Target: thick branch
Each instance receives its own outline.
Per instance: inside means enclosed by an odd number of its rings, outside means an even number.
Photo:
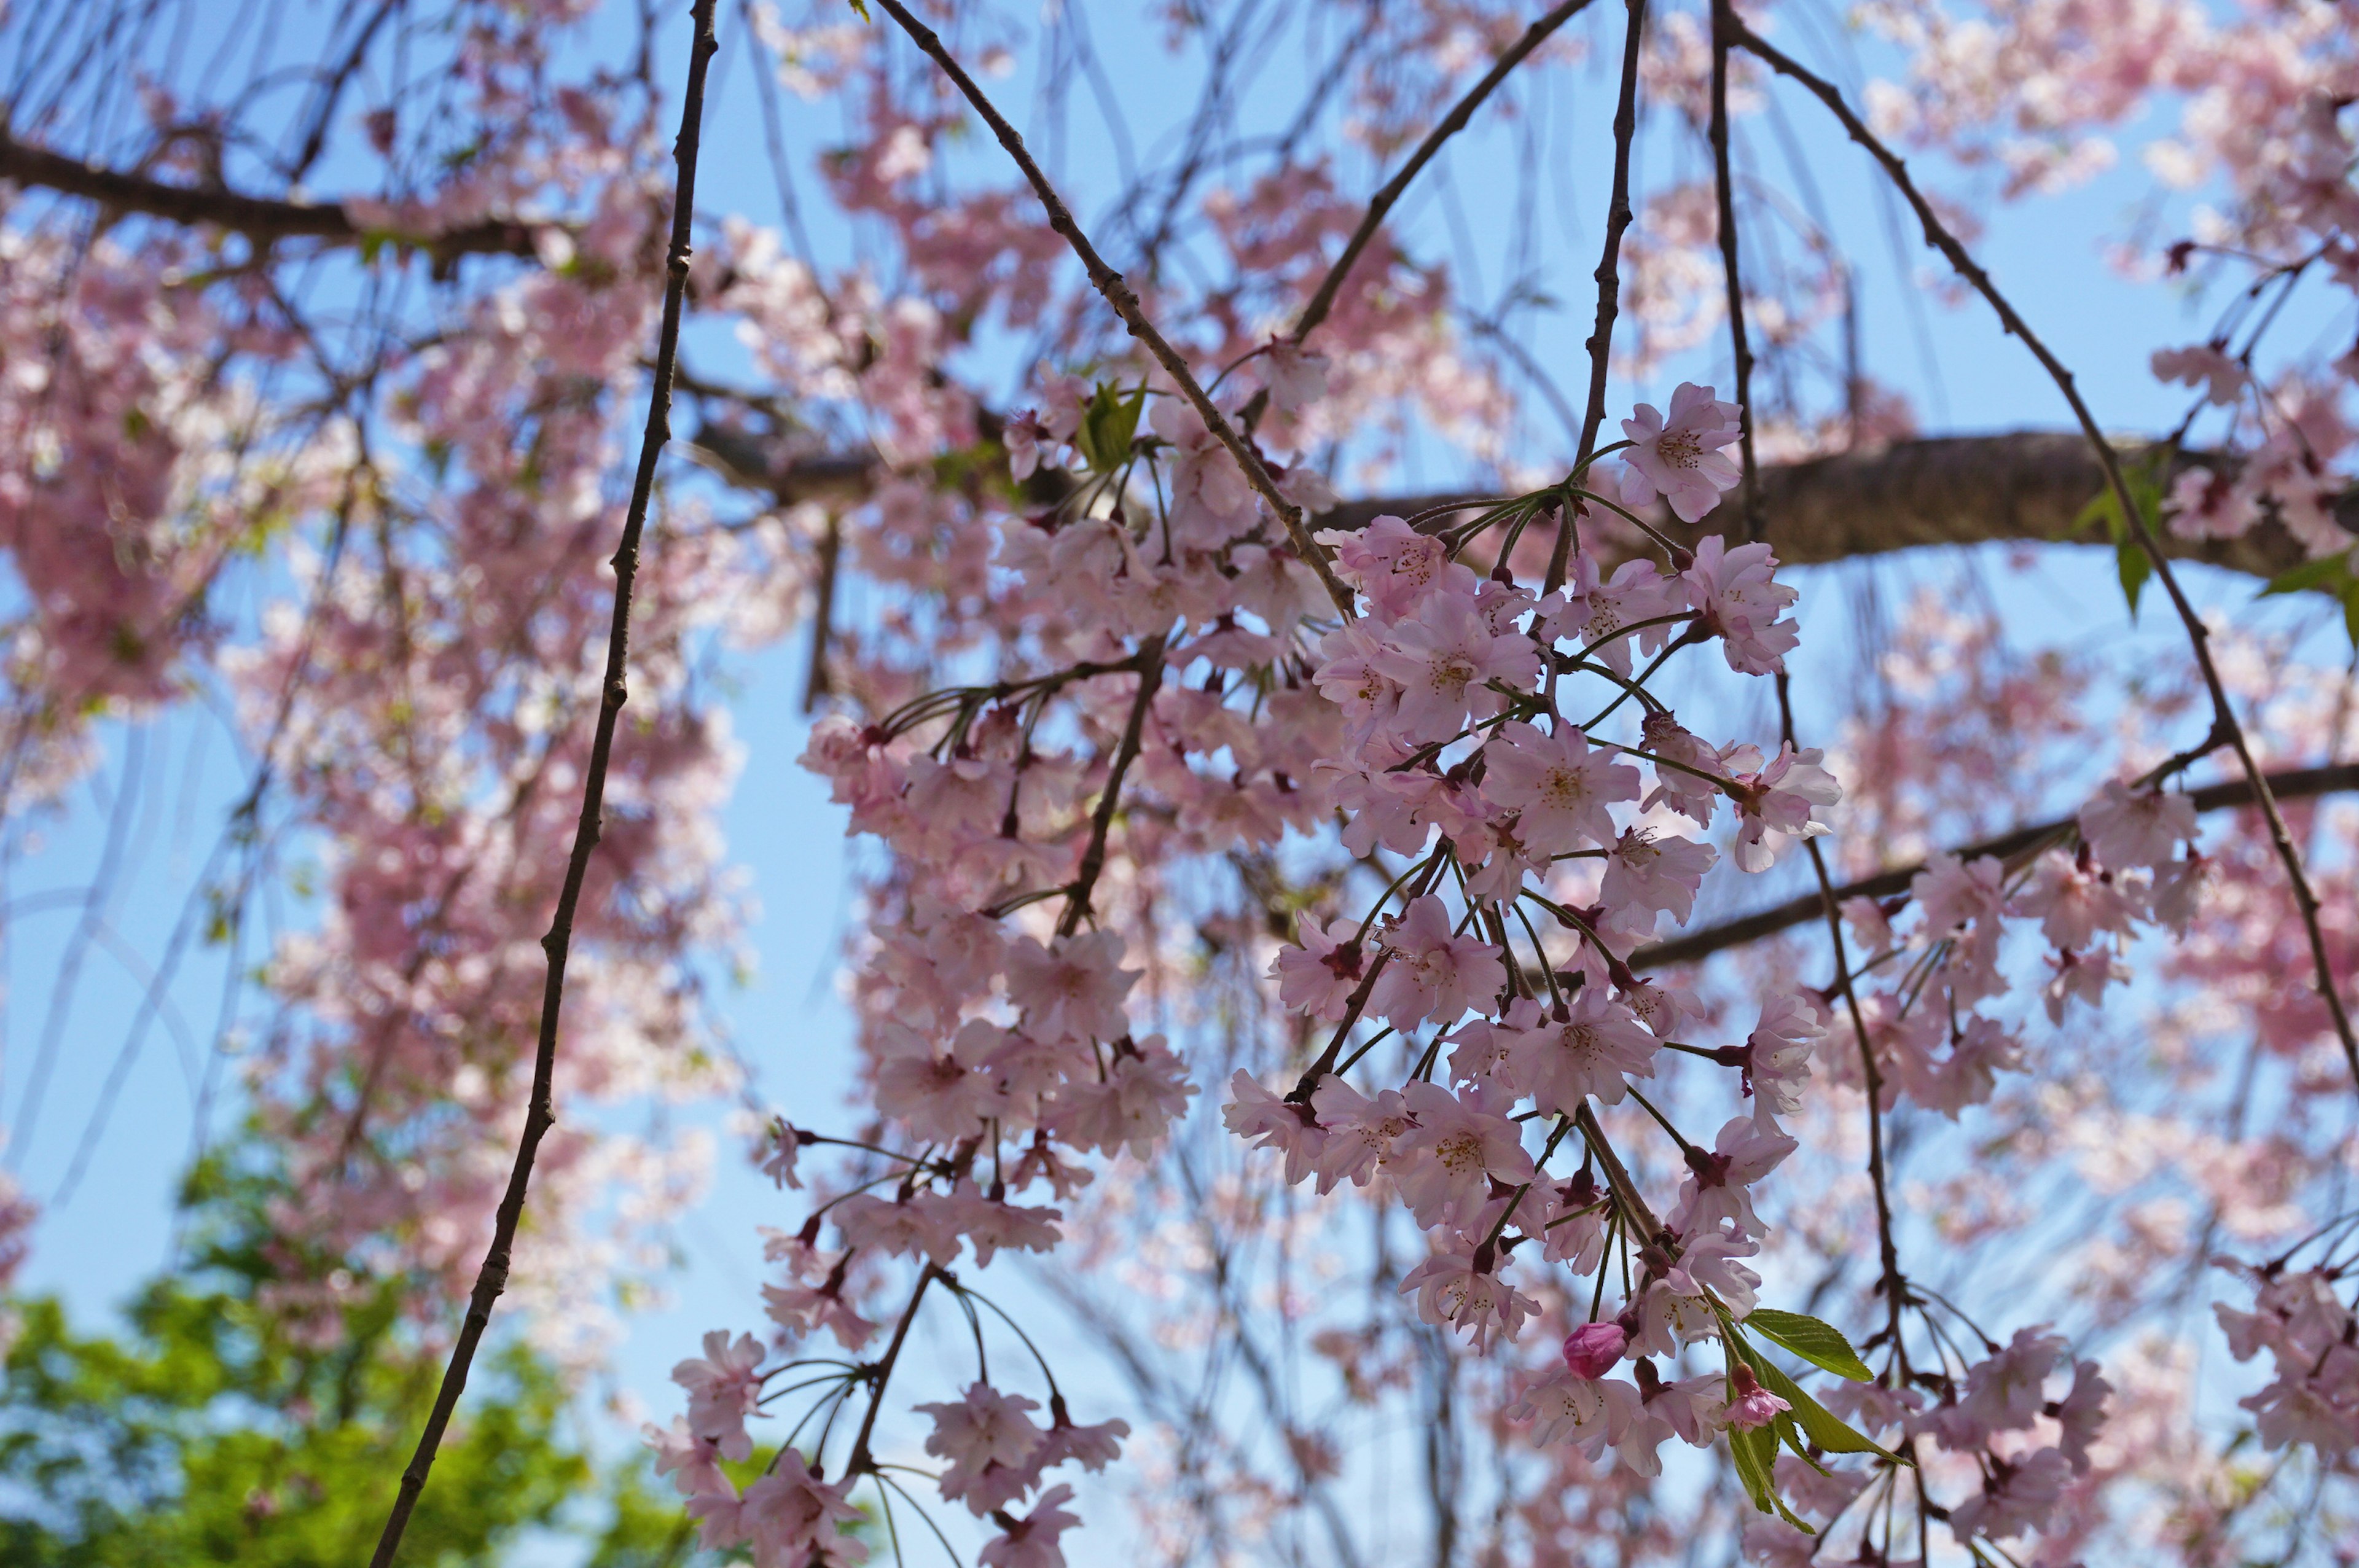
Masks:
[[[1814,891],[1763,911],[1683,934],[1670,940],[1639,948],[1627,960],[1634,969],[1647,969],[1696,961],[1720,951],[1754,942],[1818,918],[1822,911],[1821,895]],[[2267,775],[2274,797],[2283,800],[2359,790],[2359,763],[2275,772]],[[1961,847],[1954,851],[1962,860],[1984,856],[2010,858],[2048,840],[2060,841],[2077,827],[2074,817],[2015,827],[2005,834]],[[1835,888],[1833,895],[1838,902],[1859,896],[1882,899],[1906,892],[1925,864],[1921,860]],[[2188,795],[2199,812],[2252,806],[2256,797],[2250,781],[2241,778],[2189,791]]]
[[[355,222],[342,204],[256,197],[228,190],[188,187],[86,162],[15,139],[0,129],[0,179],[90,200],[106,209],[243,234],[259,249],[281,239],[308,238],[340,246],[357,245],[374,237],[426,251],[440,265],[469,254],[535,254],[535,226],[513,220],[493,219],[442,232],[428,234],[382,233]]]
[[[1897,442],[1884,449],[1761,468],[1761,506],[1767,522],[1766,536],[1788,565],[1821,564],[1916,547],[2011,540],[2043,543],[2068,534],[2085,505],[2105,489],[2104,472],[2081,436],[2062,432],[2024,431]],[[883,476],[883,464],[873,453],[792,454],[741,429],[710,425],[694,438],[701,457],[735,483],[777,493],[788,503],[807,500],[850,503],[865,497]],[[2169,555],[2267,579],[2306,559],[2302,546],[2274,521],[2264,521],[2238,539],[2188,540],[2166,534],[2160,541]],[[1408,516],[1464,498],[1462,492],[1352,499],[1313,519],[1315,528],[1357,529],[1380,514]],[[1697,524],[1665,521],[1665,530],[1686,544],[1712,533],[1740,537],[1746,532],[1741,499],[1734,495]],[[2180,455],[2171,471],[2226,469],[2234,460],[2199,453]],[[2337,514],[2359,543],[2359,492],[2343,498]],[[2124,457],[2134,463],[2153,449],[2144,442],[2124,441]]]

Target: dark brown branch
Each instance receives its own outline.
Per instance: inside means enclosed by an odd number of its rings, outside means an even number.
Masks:
[[[1257,452],[1212,401],[1181,356],[1147,319],[1136,292],[1097,253],[1015,130],[931,30],[897,0],[879,0],[879,4],[954,83],[1020,169],[1047,211],[1050,226],[1080,257],[1092,283],[1174,382],[1215,438],[1226,448],[1247,481],[1281,520],[1296,553],[1312,568],[1345,622],[1355,618],[1353,596],[1334,576],[1326,549],[1312,538],[1302,508],[1284,496]]]
[[[442,266],[465,254],[534,255],[536,225],[496,218],[437,233],[386,233],[362,226],[340,204],[257,197],[232,191],[188,187],[100,166],[15,139],[0,129],[0,179],[89,200],[118,212],[136,213],[194,227],[209,227],[242,234],[259,249],[283,239],[309,238],[337,246],[359,245],[375,239],[424,251]]]
[[[1991,307],[2006,332],[2022,341],[2063,395],[2104,471],[2108,490],[2131,535],[2136,539],[2180,620],[2212,702],[2214,731],[2226,739],[2255,793],[2308,937],[2317,989],[2328,1011],[2355,1087],[2359,1085],[2359,1037],[2335,980],[2319,915],[2319,901],[2210,652],[2208,629],[2183,589],[2152,527],[2129,490],[2118,455],[2100,427],[2071,373],[1938,215],[1911,178],[1903,160],[1873,134],[1835,88],[1767,42],[1730,14],[1728,37],[1781,74],[1805,87],[1833,114],[1850,136],[1878,163],[1920,222],[1924,238]]]
[[[658,460],[669,436],[670,395],[689,275],[693,200],[707,69],[715,49],[714,0],[695,0],[691,48],[676,157],[678,175],[668,259],[668,277],[649,407],[632,496],[613,564],[615,584],[599,708],[575,836],[552,924],[542,943],[548,960],[529,1106],[507,1184],[495,1214],[493,1236],[437,1394],[371,1562],[371,1568],[389,1568],[466,1381],[472,1360],[506,1283],[538,1145],[553,1122],[553,1074],[571,937],[592,854],[600,838],[603,794],[620,712],[625,702],[629,622],[641,542]]]
[[[1290,341],[1299,344],[1326,319],[1336,296],[1368,243],[1406,189],[1451,137],[1465,127],[1474,112],[1517,65],[1566,22],[1587,6],[1591,0],[1567,0],[1537,20],[1498,59],[1492,68],[1432,130],[1396,175],[1375,194],[1356,230],[1297,320]]]
[[[1638,948],[1628,960],[1633,969],[1648,969],[1697,961],[1718,952],[1762,939],[1806,923],[1821,914],[1821,894],[1812,892],[1752,914],[1683,934],[1669,941]],[[2343,764],[2270,773],[2267,776],[2272,795],[2281,801],[2359,790],[2359,764]],[[1962,846],[1952,851],[1962,860],[1989,855],[2006,860],[2048,842],[2060,842],[2076,829],[2076,818],[2067,817],[2015,828],[1995,837]],[[1926,868],[1920,861],[1852,881],[1833,890],[1838,902],[1863,896],[1881,900],[1907,893],[1915,876]],[[2199,813],[2251,806],[2256,797],[2250,782],[2242,778],[2187,792]]]
[[[1618,310],[1620,246],[1634,216],[1630,195],[1632,150],[1636,133],[1639,58],[1647,0],[1625,0],[1627,22],[1617,105],[1613,124],[1615,151],[1603,253],[1593,276],[1598,287],[1594,327],[1584,346],[1590,359],[1591,376],[1575,466],[1590,462],[1604,416],[1613,332]],[[1542,589],[1543,595],[1551,594],[1565,581],[1580,507],[1569,502],[1563,506]]]
[[[1788,565],[1822,564],[1911,548],[2008,541],[2048,542],[2069,535],[2085,505],[2106,488],[2104,470],[2082,437],[2065,432],[2022,431],[2003,434],[1926,438],[1757,470],[1766,538]],[[781,442],[725,425],[712,425],[691,438],[700,456],[733,484],[777,494],[783,505],[810,501],[852,505],[869,495],[886,473],[875,453],[795,453]],[[2307,560],[2306,549],[2275,521],[2265,520],[2239,538],[2190,540],[2167,535],[2161,542],[2169,556],[2267,579]],[[1405,516],[1477,500],[1469,492],[1351,499],[1311,519],[1314,528],[1356,530],[1379,514]],[[1662,519],[1663,531],[1689,546],[1708,534],[1745,535],[1741,496],[1734,495],[1696,524]],[[2185,452],[2171,455],[2164,483],[2189,470],[2234,473],[2234,458]],[[2359,492],[2343,497],[2337,514],[2359,544]],[[2124,441],[2119,449],[2133,463],[2165,455],[2158,445]]]
[[[1070,937],[1091,913],[1091,901],[1105,859],[1107,842],[1125,774],[1139,752],[1146,717],[1160,687],[1165,670],[1165,638],[1159,634],[1142,643],[1136,660],[1139,683],[1117,749],[1111,763],[1107,782],[1093,817],[1090,836],[1059,923],[1058,935]]]

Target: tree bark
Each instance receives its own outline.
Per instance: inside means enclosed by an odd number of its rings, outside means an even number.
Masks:
[[[2021,431],[1898,441],[1877,450],[1765,467],[1761,477],[1767,540],[1787,565],[1821,564],[1923,546],[2013,541],[2039,545],[2068,536],[2085,506],[2106,488],[2104,470],[2082,437],[2069,432]],[[875,481],[880,464],[872,454],[787,454],[743,430],[710,425],[693,438],[711,465],[736,483],[774,492],[783,503],[856,503]],[[2188,540],[2165,531],[2161,539],[2169,555],[2267,579],[2305,560],[2304,549],[2280,524],[2267,519],[2235,540]],[[1314,519],[1316,527],[1354,529],[1381,514],[1408,516],[1465,497],[1462,491],[1351,499]],[[1741,537],[1744,524],[1734,497],[1694,525],[1667,521],[1664,531],[1688,544],[1713,533]],[[2215,469],[2233,460],[2194,452],[2181,455],[2171,470]],[[2359,544],[2359,493],[2344,495],[2337,514]],[[2123,441],[2124,459],[2134,461],[2149,450],[2148,442]]]

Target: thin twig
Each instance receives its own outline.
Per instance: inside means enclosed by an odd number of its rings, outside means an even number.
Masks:
[[[548,961],[529,1107],[506,1188],[495,1213],[494,1234],[435,1400],[371,1561],[371,1568],[389,1568],[465,1383],[473,1357],[506,1283],[538,1146],[554,1120],[552,1081],[566,968],[574,919],[592,852],[600,838],[603,798],[619,714],[627,697],[626,673],[629,621],[641,542],[658,460],[669,436],[669,411],[689,271],[695,179],[707,69],[715,49],[714,0],[694,0],[693,34],[676,157],[678,178],[669,250],[667,286],[650,403],[633,492],[618,547],[612,558],[615,585],[600,706],[572,848],[552,925],[541,941]]]
[[[1762,507],[1750,390],[1754,362],[1746,327],[1734,204],[1727,96],[1729,59],[1734,15],[1729,0],[1712,0],[1712,43],[1709,136],[1714,161],[1717,217],[1732,351],[1735,399],[1740,406],[1740,441],[1744,517],[1748,542],[1759,542],[1767,533],[1767,518]]]
[[[2337,987],[2319,917],[2319,901],[2208,648],[2209,632],[2179,582],[2147,519],[2129,491],[2118,458],[2079,392],[2072,374],[2052,353],[1940,219],[1908,174],[1905,163],[1877,138],[1850,108],[1839,90],[1769,44],[1732,15],[1728,20],[1732,40],[1817,96],[1843,124],[1848,135],[1876,160],[1917,214],[1927,240],[1996,312],[2005,330],[2021,340],[2063,395],[2104,470],[2109,491],[2179,614],[2211,698],[2215,730],[2234,751],[2267,823],[2274,849],[2284,868],[2310,944],[2316,988],[2326,1006],[2355,1085],[2359,1083],[2359,1037]]]
[[[1591,460],[1603,419],[1613,332],[1618,310],[1620,246],[1634,216],[1630,200],[1630,167],[1636,129],[1639,54],[1647,0],[1625,0],[1628,15],[1618,100],[1613,124],[1615,154],[1603,254],[1594,276],[1598,287],[1595,324],[1585,347],[1591,361],[1591,377],[1575,467],[1578,470]],[[1554,593],[1565,580],[1580,506],[1569,503],[1563,507],[1542,590],[1543,597]]]
[[[1170,377],[1212,433],[1230,452],[1248,482],[1278,516],[1298,555],[1312,568],[1344,621],[1356,617],[1352,592],[1335,577],[1325,547],[1311,537],[1303,509],[1281,492],[1261,457],[1212,403],[1184,359],[1147,318],[1136,291],[1100,255],[1028,151],[1020,135],[948,50],[937,34],[897,0],[877,0],[880,5],[952,81],[1015,161],[1048,212],[1049,223],[1081,259],[1093,284]]]
[[[1566,22],[1584,9],[1592,0],[1568,0],[1535,21],[1430,132],[1404,166],[1377,192],[1338,260],[1332,265],[1296,322],[1289,340],[1299,345],[1325,319],[1343,284],[1398,199],[1450,138],[1466,126],[1474,112],[1518,64]]]
[[[1166,639],[1159,635],[1146,640],[1137,654],[1138,687],[1104,788],[1093,818],[1091,834],[1058,925],[1058,935],[1070,937],[1090,913],[1093,891],[1103,869],[1111,826],[1116,813],[1125,775],[1140,750],[1144,721],[1163,680]]]

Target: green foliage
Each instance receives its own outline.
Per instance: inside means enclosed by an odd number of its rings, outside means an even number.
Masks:
[[[2134,622],[2136,617],[2143,589],[2153,570],[2152,560],[2136,532],[2130,525],[2111,486],[2085,506],[2068,532],[2075,535],[2102,523],[2116,553],[2117,573]],[[2123,465],[2123,481],[2149,535],[2158,537],[2161,525],[2160,508],[2165,496],[2159,462],[2148,461]]]
[[[1879,1445],[1829,1411],[1746,1338],[1747,1329],[1844,1378],[1868,1382],[1873,1377],[1843,1335],[1832,1326],[1805,1314],[1756,1308],[1742,1323],[1716,1305],[1731,1365],[1741,1361],[1770,1393],[1784,1400],[1788,1408],[1767,1425],[1729,1431],[1730,1448],[1739,1479],[1757,1511],[1777,1514],[1809,1533],[1816,1532],[1794,1514],[1776,1490],[1773,1467],[1781,1446],[1821,1469],[1821,1454],[1867,1454],[1893,1465],[1909,1462]]]
[[[1109,473],[1129,457],[1146,396],[1144,386],[1125,395],[1112,384],[1099,384],[1084,411],[1074,442],[1093,470]]]
[[[2343,609],[2346,630],[2354,646],[2359,646],[2359,576],[2354,575],[2348,552],[2300,564],[2277,576],[2263,591],[2264,596],[2306,591],[2321,591],[2337,600]]]
[[[269,1287],[293,1260],[271,1242],[265,1221],[270,1176],[215,1159],[190,1182],[195,1240],[189,1266],[151,1281],[131,1304],[121,1337],[78,1335],[53,1298],[10,1303],[20,1325],[0,1383],[0,1568],[346,1568],[367,1560],[437,1386],[441,1366],[398,1311],[406,1280],[351,1283],[326,1317],[278,1310]],[[651,1568],[687,1562],[677,1502],[652,1490],[644,1463],[629,1464],[601,1482],[571,1430],[569,1392],[549,1364],[517,1344],[480,1365],[407,1532],[404,1568],[495,1563],[532,1531],[563,1528],[586,1513],[608,1516],[592,1560],[600,1568]]]
[[[1758,1307],[1745,1319],[1745,1326],[1817,1366],[1853,1381],[1868,1382],[1874,1377],[1844,1336],[1832,1326],[1805,1314]]]

